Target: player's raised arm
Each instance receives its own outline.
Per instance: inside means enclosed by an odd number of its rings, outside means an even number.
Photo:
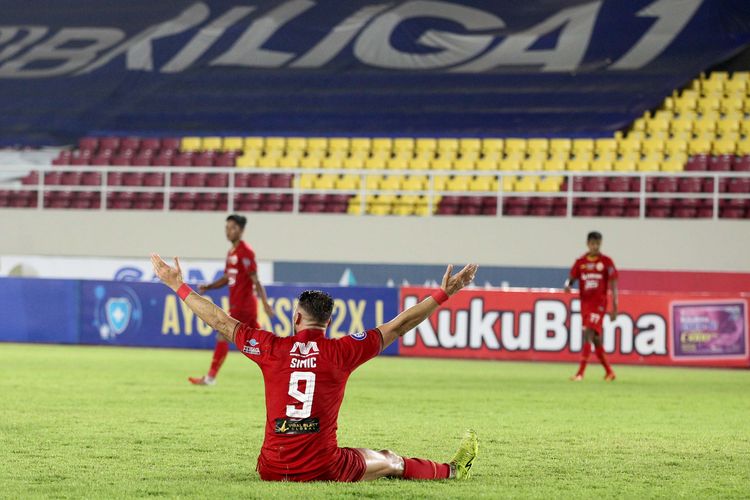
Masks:
[[[443,277],[440,291],[425,299],[419,303],[402,312],[392,320],[385,324],[378,327],[383,337],[383,347],[388,346],[398,338],[417,326],[434,312],[444,301],[472,282],[478,268],[477,264],[468,264],[455,275],[451,277],[453,266],[449,264]]]
[[[169,266],[158,254],[152,253],[151,258],[152,264],[156,274],[162,282],[178,294],[189,308],[201,319],[217,331],[230,342],[234,342],[235,328],[239,322],[228,315],[220,308],[207,299],[197,294],[184,283],[178,258],[175,257],[175,267]]]

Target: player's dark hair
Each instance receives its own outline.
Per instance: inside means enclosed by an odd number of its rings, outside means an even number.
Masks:
[[[599,231],[593,231],[588,233],[587,237],[587,241],[593,241],[591,240],[597,241],[601,241],[602,239],[602,235]]]
[[[232,221],[236,223],[240,228],[244,230],[247,221],[247,217],[237,214],[232,214],[232,215],[227,216],[226,221]]]
[[[299,295],[298,300],[298,306],[305,310],[312,318],[316,322],[323,324],[327,323],[331,318],[333,306],[333,300],[331,296],[325,292],[320,290],[306,290]]]

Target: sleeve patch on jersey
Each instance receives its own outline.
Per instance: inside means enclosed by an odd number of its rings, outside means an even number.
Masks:
[[[356,333],[349,335],[354,339],[360,341],[364,340],[367,336],[367,332],[365,331],[357,333]]]
[[[275,419],[274,432],[277,434],[300,434],[315,433],[319,432],[319,419],[314,417],[300,419],[284,418]]]
[[[242,261],[244,267],[250,267],[252,260],[248,258],[243,258]]]

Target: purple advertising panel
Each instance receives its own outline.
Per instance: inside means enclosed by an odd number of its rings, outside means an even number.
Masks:
[[[671,303],[673,359],[712,359],[716,358],[727,359],[748,357],[748,335],[746,301],[740,300],[720,301],[675,301]]]

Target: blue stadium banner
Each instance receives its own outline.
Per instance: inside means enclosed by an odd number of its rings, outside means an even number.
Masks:
[[[0,341],[42,343],[73,344],[78,342],[80,282],[69,280],[12,278],[0,278]]]
[[[80,343],[87,344],[189,348],[213,348],[216,333],[193,313],[190,309],[163,285],[154,283],[85,281],[81,285],[81,330]],[[329,287],[324,289],[334,297],[334,311],[328,331],[330,337],[338,337],[372,328],[389,320],[397,314],[398,300],[398,290],[393,288],[367,288]],[[269,330],[280,336],[287,336],[293,333],[293,313],[296,297],[307,287],[283,286],[267,286],[266,290],[275,315],[270,320],[259,307],[259,321],[261,328]],[[208,294],[212,301],[228,310],[228,298],[225,291],[218,290]],[[386,349],[386,354],[397,354],[397,344]]]
[[[750,44],[750,6],[746,0],[554,0],[539,2],[483,0],[355,0],[344,2],[330,0],[166,1],[68,0],[64,2],[1,2],[0,51],[0,132],[1,141],[35,144],[65,143],[87,133],[180,134],[374,134],[537,135],[604,134],[621,127],[705,69],[737,53]]]

